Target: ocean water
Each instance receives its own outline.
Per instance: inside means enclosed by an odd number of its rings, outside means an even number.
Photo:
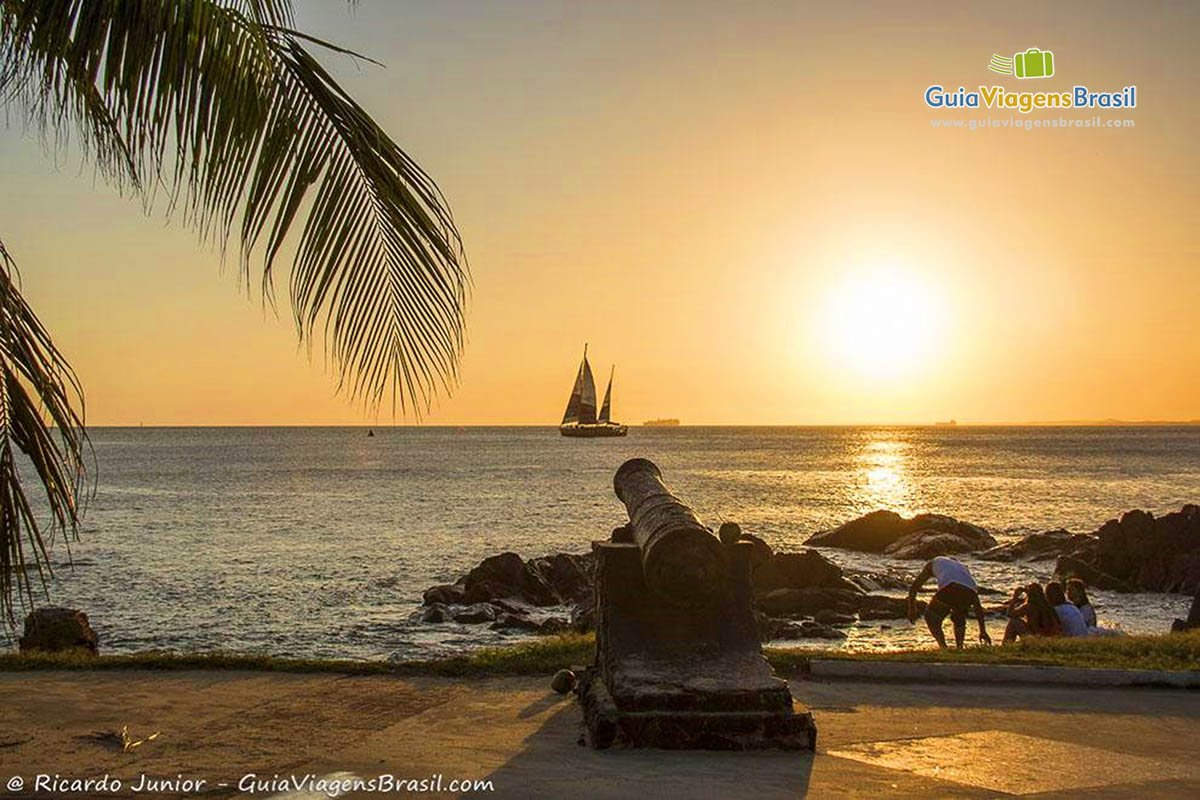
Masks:
[[[552,428],[378,428],[371,439],[363,428],[94,428],[99,480],[69,567],[63,541],[56,542],[50,601],[86,610],[107,652],[160,648],[374,659],[426,656],[516,638],[473,626],[416,624],[409,621],[426,586],[451,580],[487,556],[510,549],[528,558],[557,551],[582,552],[626,518],[610,487],[614,471],[627,457],[647,457],[659,464],[669,485],[711,525],[732,519],[781,550],[799,547],[809,535],[876,508],[945,513],[986,526],[1002,541],[1058,526],[1085,533],[1132,507],[1163,513],[1200,499],[1200,427],[632,428],[626,439],[565,440]],[[1173,617],[1185,615],[1190,598],[1175,595],[1095,593],[1100,615],[1132,632],[1165,630]],[[864,649],[931,644],[927,633],[902,621],[854,625],[843,647]],[[971,562],[981,585],[1007,591],[1018,581],[1048,578],[1054,562],[1012,565]],[[846,566],[914,572],[919,564],[833,550],[826,553]]]

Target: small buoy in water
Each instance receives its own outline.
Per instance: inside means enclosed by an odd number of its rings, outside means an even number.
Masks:
[[[556,692],[560,694],[566,694],[573,690],[577,682],[577,678],[574,672],[568,669],[561,669],[553,677],[551,683],[551,688]]]
[[[718,533],[718,537],[722,543],[729,544],[733,544],[739,540],[742,532],[740,527],[737,523],[729,522],[725,522],[721,524]]]

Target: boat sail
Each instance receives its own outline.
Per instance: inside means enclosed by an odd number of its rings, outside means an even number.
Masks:
[[[601,423],[610,423],[611,400],[612,382],[615,371],[615,364],[610,370],[610,376],[599,415],[598,420]]]
[[[612,372],[607,386],[599,416],[597,414],[595,381],[587,357],[587,344],[560,427],[560,432],[563,436],[574,437],[609,437],[626,436],[627,426],[612,422],[611,415]]]

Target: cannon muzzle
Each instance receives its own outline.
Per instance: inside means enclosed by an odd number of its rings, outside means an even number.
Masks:
[[[646,584],[662,601],[679,606],[709,603],[719,596],[726,579],[727,569],[725,552],[719,541],[701,522],[693,511],[669,491],[664,483],[659,468],[649,460],[638,458],[623,463],[614,476],[614,491],[628,511],[633,538],[640,550]]]

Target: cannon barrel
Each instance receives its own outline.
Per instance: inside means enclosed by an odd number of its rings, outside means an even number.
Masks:
[[[625,462],[616,472],[613,483],[615,492],[628,511],[633,538],[640,550],[644,577],[648,588],[664,601],[673,605],[706,604],[716,596],[718,588],[724,585],[727,567],[725,553],[717,538],[703,525],[695,513],[668,490],[657,466],[648,460],[637,458]]]

